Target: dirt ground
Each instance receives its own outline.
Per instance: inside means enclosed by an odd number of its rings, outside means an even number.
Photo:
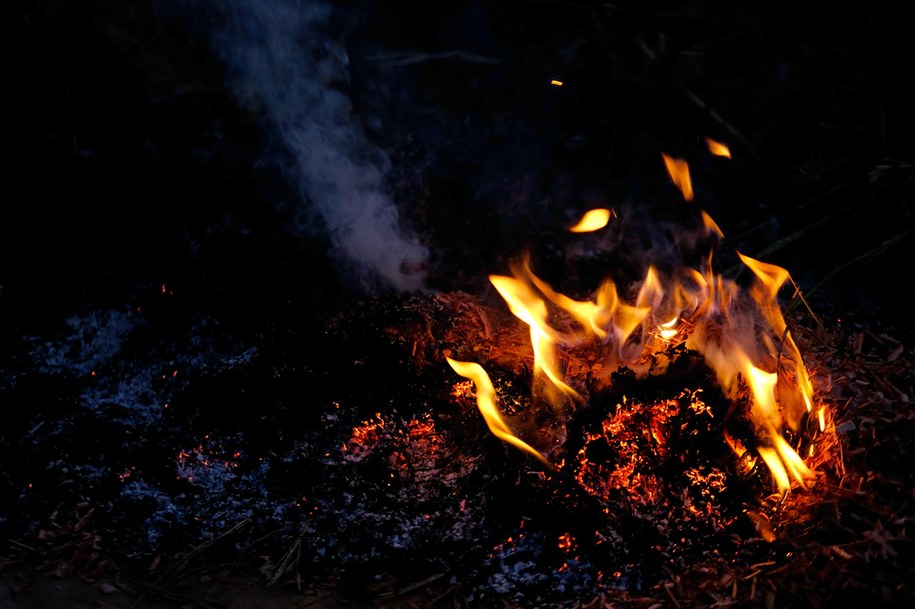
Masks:
[[[237,576],[209,579],[180,586],[173,590],[143,593],[143,587],[114,578],[89,583],[76,577],[59,578],[51,574],[28,574],[19,570],[0,575],[0,609],[174,609],[197,608],[248,609],[321,609],[344,606],[358,609],[363,605],[345,601],[334,591],[323,591],[311,593],[299,593],[291,588],[267,587],[264,582]]]

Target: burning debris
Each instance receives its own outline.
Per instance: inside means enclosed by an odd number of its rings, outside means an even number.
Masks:
[[[500,391],[485,369],[507,363],[501,353],[493,356],[492,325],[482,313],[489,352],[482,365],[445,352],[450,367],[475,385],[475,402],[491,434],[539,462],[544,469],[539,482],[550,496],[548,509],[593,512],[586,525],[559,534],[558,548],[575,554],[576,564],[598,565],[590,576],[604,584],[658,577],[661,563],[676,564],[686,558],[736,551],[751,538],[771,543],[776,539],[771,521],[792,487],[809,488],[818,475],[804,460],[832,461],[834,428],[827,429],[827,406],[815,397],[814,386],[797,343],[776,300],[789,275],[786,270],[737,254],[754,279],[747,287],[714,271],[711,252],[700,269],[678,268],[664,281],[654,266],[632,291],[622,290],[609,278],[586,300],[577,300],[557,291],[533,272],[528,257],[515,264],[511,276],[493,275],[489,279],[510,310],[529,330],[529,350],[516,353],[517,361],[507,365],[519,375]],[[693,198],[688,166],[682,160],[663,157],[671,178],[687,202]],[[605,227],[612,214],[609,210],[593,210],[570,230],[585,233]],[[700,230],[720,236],[720,230],[704,211]],[[518,408],[517,387],[529,387],[530,395]],[[724,154],[725,146],[709,144],[714,154]],[[455,394],[467,403],[470,399],[463,389]],[[479,345],[465,345],[480,358]],[[564,562],[560,572],[576,569]]]
[[[787,270],[737,254],[756,279],[748,291],[713,271],[711,252],[701,269],[676,269],[665,288],[656,269],[650,266],[633,303],[621,299],[616,284],[609,278],[597,290],[593,300],[578,301],[558,292],[533,273],[527,258],[515,266],[512,277],[494,275],[489,278],[514,315],[530,327],[533,400],[561,412],[590,401],[568,383],[559,367],[562,356],[564,368],[581,369],[582,363],[569,361],[585,354],[602,372],[590,381],[591,392],[609,386],[609,375],[623,367],[641,376],[662,374],[675,360],[678,345],[701,354],[716,376],[720,388],[733,401],[745,389],[750,397],[742,399],[743,422],[757,436],[748,447],[746,438],[735,438],[731,429],[723,432],[738,459],[761,460],[767,465],[782,496],[790,490],[792,481],[802,486],[814,476],[784,435],[784,429],[796,435],[813,406],[813,388],[801,355],[776,301],[778,293],[788,278]],[[501,419],[491,383],[481,366],[447,359],[459,374],[474,381],[477,387],[478,406],[493,433],[543,460],[550,449],[536,450],[512,433]],[[663,155],[668,171],[688,202],[693,198],[686,163]],[[597,218],[590,231],[604,226],[609,218],[608,210],[595,210],[588,215]],[[573,229],[575,233],[590,220],[588,216]],[[719,415],[730,419],[733,409]],[[747,457],[749,447],[755,453]],[[822,429],[822,406],[819,415]]]

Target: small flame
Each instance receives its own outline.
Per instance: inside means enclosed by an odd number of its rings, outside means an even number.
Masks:
[[[723,238],[724,236],[723,232],[718,225],[714,220],[708,213],[701,209],[701,215],[707,234],[716,234],[719,238]]]
[[[705,137],[705,141],[708,149],[711,154],[731,159],[731,153],[728,146],[709,137]]]
[[[662,153],[662,157],[664,161],[667,171],[672,181],[680,190],[685,200],[689,202],[693,200],[693,192],[688,164],[684,159],[676,158],[670,156],[666,154]]]
[[[549,461],[540,453],[515,435],[509,428],[502,417],[497,404],[495,389],[487,373],[479,364],[472,362],[460,362],[449,358],[445,358],[456,373],[474,382],[476,388],[477,406],[484,418],[490,431],[498,438],[532,455],[545,464],[551,465]]]
[[[680,331],[675,327],[679,320],[679,316],[677,316],[670,320],[670,321],[659,324],[659,334],[663,339],[668,341],[674,338]]]
[[[561,87],[564,85],[563,81],[555,79],[553,79],[549,82],[552,86]]]
[[[606,226],[613,214],[612,210],[604,208],[597,208],[589,211],[584,214],[578,223],[568,229],[571,232],[580,233],[596,231]]]

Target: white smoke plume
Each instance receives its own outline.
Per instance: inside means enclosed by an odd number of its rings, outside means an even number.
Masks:
[[[296,164],[289,173],[311,209],[318,212],[338,252],[361,268],[366,286],[381,283],[402,291],[422,288],[427,251],[417,238],[402,229],[397,208],[383,190],[383,180],[388,163],[385,153],[369,141],[352,111],[351,100],[335,86],[348,81],[348,59],[344,46],[328,32],[333,8],[321,2],[289,0],[231,0],[224,2],[191,2],[205,13],[213,47],[226,64],[230,87],[242,103],[265,118],[288,148]]]

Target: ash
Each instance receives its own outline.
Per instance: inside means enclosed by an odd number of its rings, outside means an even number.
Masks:
[[[490,435],[472,397],[441,360],[442,347],[477,337],[466,324],[482,323],[481,310],[464,293],[447,297],[394,297],[361,303],[324,321],[243,340],[229,335],[214,316],[165,314],[168,306],[101,310],[69,318],[53,339],[28,341],[19,367],[1,388],[12,414],[2,447],[10,457],[3,466],[4,532],[27,539],[59,514],[92,508],[102,546],[118,556],[122,565],[144,569],[157,557],[180,556],[211,541],[240,557],[266,561],[261,571],[271,583],[341,573],[347,592],[362,600],[431,577],[440,577],[476,606],[559,607],[604,589],[646,590],[671,570],[714,552],[742,552],[742,541],[760,536],[745,511],[762,511],[753,501],[764,489],[758,471],[741,474],[720,439],[728,403],[714,385],[713,376],[688,353],[672,354],[671,373],[642,380],[621,370],[608,391],[600,391],[572,417],[550,459],[561,465],[552,471]],[[497,390],[506,403],[523,403],[529,393],[529,371],[497,369]],[[740,421],[730,421],[731,435],[740,436]]]

